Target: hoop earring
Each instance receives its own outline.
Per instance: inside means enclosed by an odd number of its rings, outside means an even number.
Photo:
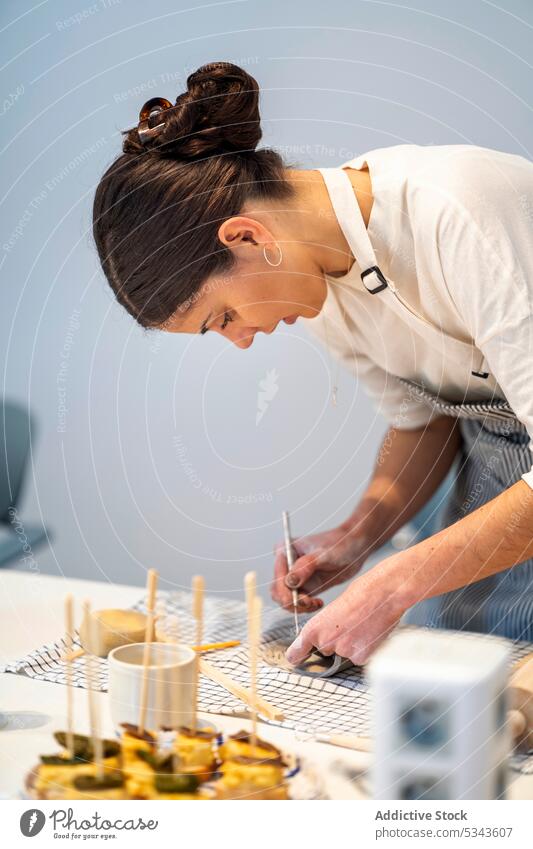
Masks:
[[[275,263],[271,262],[268,258],[268,257],[266,253],[266,244],[263,248],[263,253],[265,260],[269,265],[273,267],[277,267],[281,264],[283,257],[282,251],[280,246],[278,244],[277,246],[279,253],[279,261]]]

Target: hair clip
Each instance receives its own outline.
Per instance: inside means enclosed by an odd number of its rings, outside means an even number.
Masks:
[[[143,145],[158,135],[164,127],[164,121],[153,127],[150,126],[150,121],[154,116],[162,113],[167,109],[173,106],[171,102],[164,98],[155,97],[149,100],[143,105],[139,115],[138,132],[139,140]]]

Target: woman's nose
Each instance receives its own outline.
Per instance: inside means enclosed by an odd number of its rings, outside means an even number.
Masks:
[[[243,349],[249,348],[253,343],[255,334],[253,332],[248,334],[240,337],[240,338],[232,340],[235,345],[240,348]]]
[[[255,329],[249,328],[236,328],[229,325],[223,330],[219,330],[223,336],[239,348],[244,349],[248,348],[253,344],[255,333]]]

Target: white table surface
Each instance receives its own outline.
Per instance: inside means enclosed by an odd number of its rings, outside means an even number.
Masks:
[[[144,588],[43,575],[12,570],[0,570],[0,664],[16,660],[44,643],[54,641],[63,630],[63,600],[67,592],[72,593],[77,603],[78,617],[83,599],[90,599],[93,608],[130,606],[142,596]],[[7,725],[0,730],[0,798],[17,798],[26,772],[37,762],[39,754],[55,752],[57,746],[51,732],[66,727],[66,694],[64,685],[31,679],[21,674],[3,673],[0,679],[0,709],[7,717]],[[357,771],[369,765],[370,755],[316,742],[296,739],[294,731],[263,724],[261,735],[281,748],[296,752],[315,766],[322,776],[329,796],[336,799],[361,798],[361,793],[340,775],[338,764]],[[76,731],[88,733],[87,690],[74,688],[74,703]],[[509,798],[524,799],[533,798],[533,777],[513,773]],[[232,733],[247,725],[246,719],[212,714],[202,715],[222,730]],[[113,736],[107,693],[99,693],[103,734]]]

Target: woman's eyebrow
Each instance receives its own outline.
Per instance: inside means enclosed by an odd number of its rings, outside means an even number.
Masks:
[[[205,334],[206,333],[208,329],[206,325],[210,318],[212,314],[211,311],[201,325],[199,333],[201,334]]]

